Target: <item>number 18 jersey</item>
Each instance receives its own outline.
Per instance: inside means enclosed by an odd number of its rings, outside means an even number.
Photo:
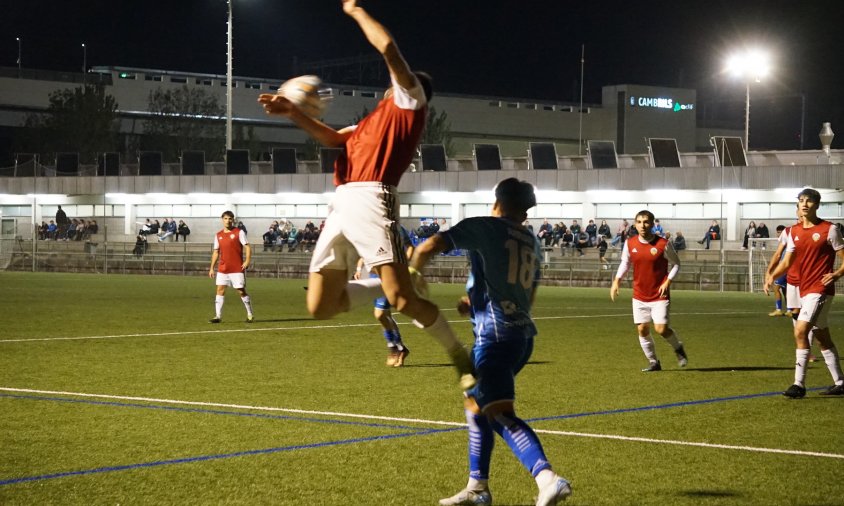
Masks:
[[[537,331],[530,314],[532,293],[536,289],[540,273],[540,245],[532,233],[518,223],[499,217],[476,217],[463,220],[442,234],[453,248],[469,250],[471,269],[467,286],[475,335],[478,344],[488,341],[500,341],[533,337]]]

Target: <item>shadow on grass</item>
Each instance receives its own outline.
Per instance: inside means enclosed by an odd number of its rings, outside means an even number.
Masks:
[[[454,367],[453,363],[414,363],[410,364],[406,363],[401,368],[412,368],[416,367],[421,368],[427,368]],[[547,361],[530,361],[525,365],[543,365],[550,364],[553,362]]]
[[[726,366],[728,367],[695,368],[686,368],[687,371],[708,372],[741,372],[764,371],[793,370],[793,367],[783,367],[761,366],[738,366],[732,367]]]
[[[260,319],[256,318],[254,323],[276,323],[297,322],[310,321],[314,321],[314,319],[309,317],[307,318],[292,318],[270,319]]]
[[[742,495],[732,491],[706,490],[687,490],[685,491],[680,491],[678,495],[691,498],[713,498],[736,497]]]

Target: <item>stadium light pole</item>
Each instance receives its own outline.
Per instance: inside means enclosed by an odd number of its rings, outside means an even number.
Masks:
[[[749,152],[749,132],[750,110],[750,90],[752,82],[761,82],[762,78],[767,76],[770,71],[770,63],[768,54],[758,49],[750,49],[740,53],[733,54],[728,60],[726,70],[731,74],[744,80],[746,85],[745,102],[745,121],[744,144],[745,150]]]
[[[19,77],[21,77],[22,73],[22,41],[20,37],[16,37],[17,44],[18,48],[18,52],[17,63]]]
[[[87,63],[87,48],[85,43],[83,42],[81,45],[83,53],[83,63],[82,67],[83,79],[83,83],[86,83]]]
[[[226,86],[226,150],[232,149],[232,62],[233,58],[232,53],[233,31],[233,0],[227,0],[228,11],[227,30],[227,63]]]

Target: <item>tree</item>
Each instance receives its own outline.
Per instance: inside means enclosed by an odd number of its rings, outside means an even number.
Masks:
[[[17,150],[43,153],[64,152],[79,152],[81,163],[93,163],[98,153],[116,151],[118,143],[117,103],[113,96],[106,93],[103,84],[87,84],[81,87],[59,90],[50,93],[48,100],[49,104],[45,113],[35,113],[27,116],[24,126],[26,133],[18,143]]]
[[[453,148],[451,138],[451,125],[446,112],[442,110],[438,115],[435,107],[430,106],[425,129],[423,133],[421,143],[424,144],[442,144],[448,157],[453,155]]]
[[[225,149],[225,128],[223,120],[225,112],[217,97],[203,89],[183,86],[174,90],[164,90],[160,88],[150,92],[148,109],[152,115],[145,124],[145,137],[142,141],[142,148],[148,150],[161,151],[164,159],[176,160],[184,150],[200,150],[205,152],[208,160],[221,160]]]

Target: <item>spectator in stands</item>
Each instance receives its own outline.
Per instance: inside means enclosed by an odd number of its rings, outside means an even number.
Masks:
[[[574,247],[579,254],[579,256],[584,256],[583,248],[589,247],[589,238],[587,232],[581,231],[575,236],[574,243]]]
[[[571,221],[573,222],[569,228],[572,234],[573,238],[573,243],[577,238],[582,229],[577,220],[575,219]]]
[[[553,226],[549,222],[547,218],[545,218],[542,225],[540,225],[539,230],[537,236],[542,244],[547,247],[550,245],[553,239]]]
[[[245,225],[242,221],[238,221],[236,229],[237,228],[241,230],[246,234],[248,233],[247,229]]]
[[[431,223],[429,224],[430,232],[432,236],[439,232],[439,225],[437,222],[436,218],[431,218]]]
[[[659,219],[655,219],[654,226],[652,230],[653,234],[660,237],[665,237],[665,232],[661,224],[660,223]]]
[[[299,232],[295,225],[291,225],[291,228],[288,235],[288,252],[292,252],[296,250],[299,240]]]
[[[440,219],[439,228],[440,233],[449,229],[449,227],[445,218]]]
[[[318,237],[318,233],[315,226],[309,222],[310,228],[308,225],[301,231],[300,236],[300,241],[299,241],[302,246],[304,252],[307,253],[311,252],[316,243]]]
[[[74,218],[67,227],[65,233],[64,240],[74,240],[76,236],[77,230],[78,221]]]
[[[598,228],[597,233],[598,236],[602,236],[608,239],[612,237],[611,229],[607,223],[606,220],[602,220]]]
[[[599,251],[599,255],[602,269],[607,270],[609,267],[609,263],[606,257],[606,253],[608,249],[608,245],[607,240],[609,236],[600,235],[596,247]]]
[[[277,237],[277,233],[275,229],[271,223],[266,232],[262,235],[263,243],[263,251],[274,251],[276,243]]]
[[[169,220],[165,218],[165,220],[161,230],[161,234],[158,239],[159,243],[170,237],[176,235],[178,231],[178,227],[174,219]]]
[[[525,220],[523,224],[523,226],[529,230],[532,235],[534,232],[534,230],[532,226],[529,221],[530,220]]]
[[[756,238],[756,226],[754,221],[750,221],[744,235],[742,247],[742,250],[747,250],[748,246],[748,242],[749,238]]]
[[[48,224],[44,221],[43,220],[41,224],[37,229],[38,239],[40,240],[44,240],[48,238]]]
[[[625,218],[619,226],[616,232],[615,236],[611,242],[611,246],[615,247],[622,243],[627,237],[629,229],[629,224]]]
[[[48,225],[46,239],[50,239],[57,240],[57,234],[58,228],[56,224],[52,219]]]
[[[761,238],[770,238],[768,227],[763,223],[765,222],[760,222],[760,223],[756,230],[756,237]],[[761,240],[762,249],[766,249],[766,242]]]
[[[136,258],[141,258],[144,254],[146,252],[147,248],[146,234],[141,234],[139,233],[136,237],[136,241],[135,246],[133,250],[133,253]]]
[[[564,232],[562,238],[561,251],[564,256],[567,252],[566,250],[571,247],[574,241],[574,237],[570,228]]]
[[[552,229],[552,240],[550,246],[553,247],[559,246],[563,233],[565,229],[565,225],[561,222],[554,225]]]
[[[710,242],[713,240],[720,240],[720,227],[717,220],[713,220],[706,234],[702,239],[698,241],[698,244],[705,244],[705,249],[710,249]]]
[[[59,204],[56,214],[55,219],[57,230],[55,235],[56,241],[60,238],[66,239],[67,230],[70,222],[65,212]]]
[[[159,231],[161,227],[159,220],[154,220],[150,225],[149,231],[146,235],[158,235]]]
[[[680,251],[686,249],[686,240],[681,231],[677,231],[673,240],[673,244],[675,251]]]
[[[187,236],[191,233],[190,229],[187,225],[183,220],[179,220],[177,227],[176,243],[181,235],[183,242],[187,242]]]
[[[589,241],[589,247],[597,245],[597,226],[594,221],[595,220],[590,219],[587,226],[585,227],[585,231],[588,237]]]
[[[98,224],[96,220],[90,220],[88,223],[88,236],[93,235],[98,233]]]
[[[87,238],[86,229],[86,225],[85,220],[79,219],[76,224],[76,229],[75,240],[79,241],[83,239],[83,238]]]

